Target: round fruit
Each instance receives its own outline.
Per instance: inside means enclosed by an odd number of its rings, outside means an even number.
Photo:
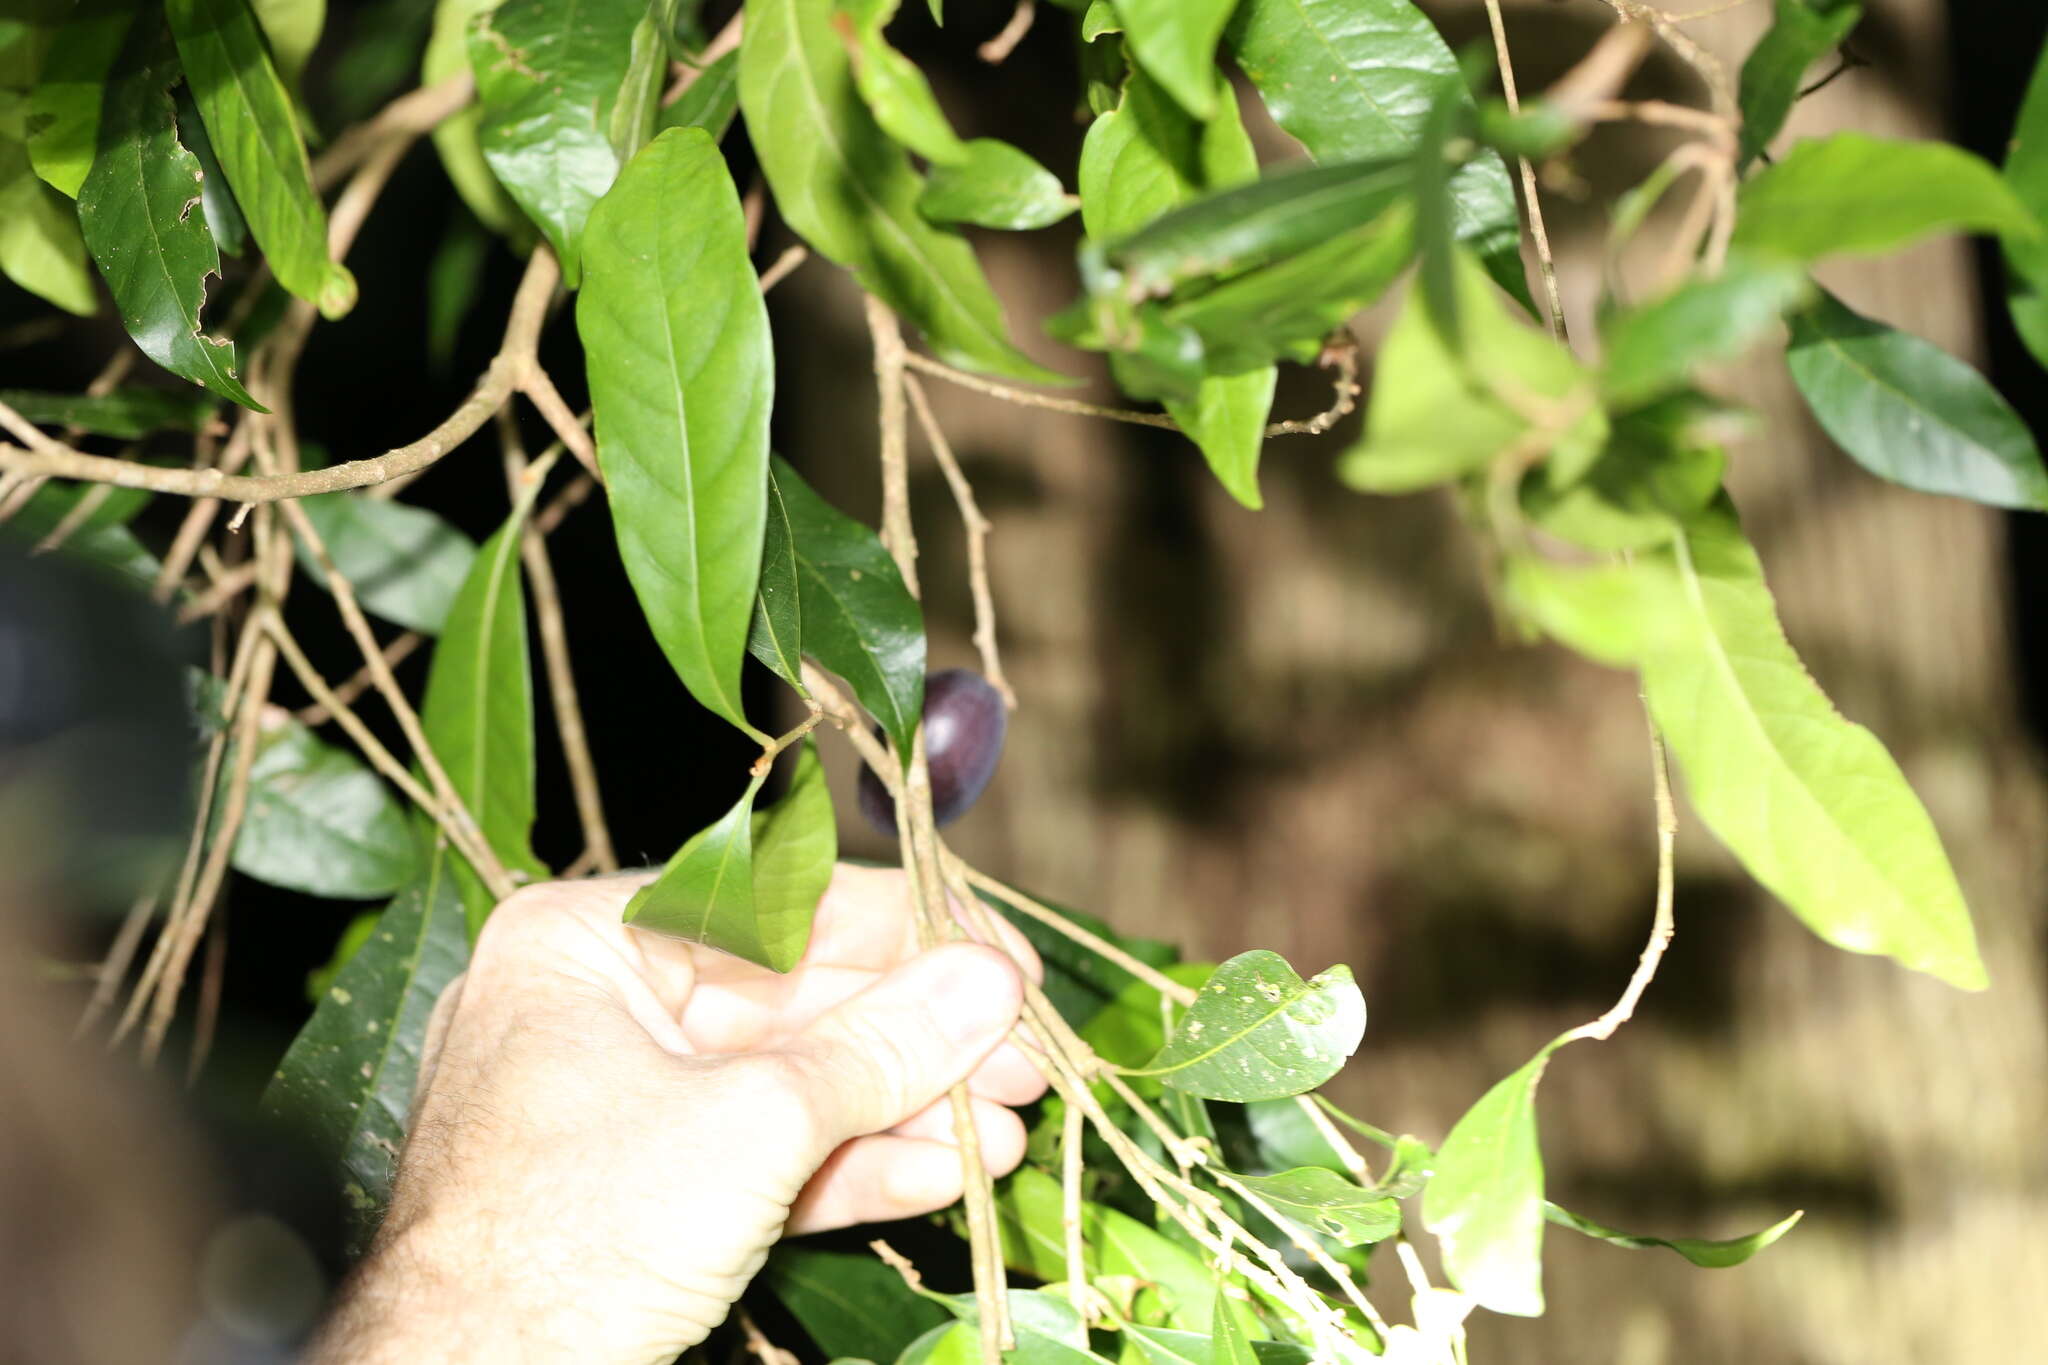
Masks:
[[[945,826],[966,813],[987,786],[997,767],[1006,733],[1007,711],[1000,693],[976,672],[955,668],[928,675],[922,715],[936,826]],[[894,802],[874,772],[863,767],[857,786],[861,811],[876,830],[893,838],[897,833]]]

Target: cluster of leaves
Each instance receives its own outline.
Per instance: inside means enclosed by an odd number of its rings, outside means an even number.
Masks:
[[[1838,134],[1768,157],[1807,70],[1854,27],[1857,5],[1787,0],[1741,74],[1741,127],[1725,122],[1730,199],[1682,271],[1643,296],[1604,299],[1594,364],[1533,317],[1507,158],[1569,158],[1588,127],[1582,109],[1496,102],[1409,0],[1069,0],[1089,122],[1072,183],[1004,141],[958,136],[919,68],[889,43],[894,0],[748,0],[738,49],[709,54],[697,5],[677,0],[440,0],[419,64],[423,83],[474,80],[475,101],[433,131],[453,191],[517,252],[551,251],[574,301],[617,546],[651,632],[691,696],[765,747],[734,806],[683,844],[627,917],[783,971],[800,958],[838,843],[816,753],[757,728],[740,703],[748,653],[807,699],[805,660],[842,680],[907,763],[922,706],[926,640],[918,602],[874,531],[833,508],[768,448],[775,366],[748,226],[724,147],[742,127],[784,223],[916,330],[941,362],[1011,380],[1059,381],[1020,351],[961,225],[1023,232],[1081,215],[1080,296],[1048,329],[1103,355],[1125,393],[1164,405],[1234,498],[1258,507],[1258,465],[1280,363],[1313,364],[1350,317],[1409,278],[1342,478],[1369,494],[1452,487],[1502,549],[1504,599],[1529,627],[1601,662],[1635,670],[1702,820],[1817,935],[1975,989],[1985,980],[1965,906],[1932,823],[1877,738],[1838,715],[1795,657],[1722,483],[1737,408],[1699,386],[1700,371],[1780,335],[1797,390],[1841,448],[1882,479],[2003,507],[2048,509],[2048,476],[2032,436],[1979,374],[1929,344],[1855,312],[1808,276],[1823,259],[1889,252],[1941,231],[1995,233],[2005,245],[2019,330],[2048,364],[2048,63],[2034,83],[2004,172],[1948,146]],[[79,0],[0,27],[0,270],[63,309],[94,311],[101,281],[141,352],[206,394],[143,388],[86,396],[0,392],[27,421],[117,440],[202,429],[223,399],[259,413],[236,360],[288,296],[337,317],[354,299],[308,159],[297,81],[322,27],[312,0]],[[1311,1277],[1362,1352],[1400,1355],[1403,1339],[1342,1300],[1334,1272],[1363,1274],[1414,1196],[1464,1308],[1537,1314],[1546,1221],[1627,1246],[1665,1246],[1704,1266],[1735,1264],[1791,1226],[1724,1243],[1628,1237],[1545,1202],[1534,1090],[1564,1035],[1487,1093],[1436,1148],[1334,1115],[1390,1154],[1376,1178],[1306,1100],[1360,1044],[1365,1003],[1343,967],[1305,981],[1270,952],[1200,968],[1148,943],[1117,947],[1196,991],[1186,1001],[1018,915],[1049,965],[1047,995],[1121,1081],[1094,1094],[1121,1129]],[[270,1101],[318,1129],[368,1214],[387,1190],[428,1014],[494,902],[479,872],[356,756],[282,716],[264,728],[233,864],[247,875],[325,897],[390,901],[350,927]],[[1057,1097],[1036,1116],[1029,1163],[999,1191],[1003,1253],[1013,1272],[1065,1290],[1012,1294],[1019,1361],[1307,1361],[1319,1325],[1189,1238],[1091,1135],[1084,1191],[1070,1191]],[[534,854],[534,703],[520,556],[539,482],[481,547],[424,510],[351,492],[307,500],[303,510],[365,610],[436,641],[420,716],[426,740],[492,853],[516,878],[550,875]],[[871,1259],[788,1248],[765,1283],[828,1354],[901,1363],[974,1359],[976,1300],[930,1292]],[[146,582],[158,564],[126,527],[146,495],[124,492],[83,508],[81,489],[52,482],[17,509],[14,524]],[[264,262],[229,337],[207,335],[200,312],[224,251]],[[1616,246],[1638,234],[1685,164],[1674,160],[1613,207]],[[1238,101],[1256,97],[1307,159],[1261,168]],[[756,810],[773,755],[791,749],[785,795]]]

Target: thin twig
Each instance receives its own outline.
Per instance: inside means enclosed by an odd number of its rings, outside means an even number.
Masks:
[[[397,98],[365,122],[343,132],[311,163],[314,186],[324,192],[350,173],[390,137],[403,134],[409,139],[428,131],[469,104],[474,97],[474,76],[467,68],[435,85],[416,88]]]
[[[1056,911],[998,880],[962,863],[966,880],[978,890],[985,891],[1022,913],[1043,923],[1129,973],[1177,1004],[1184,1006],[1194,1003],[1197,992],[1177,982],[1108,941],[1078,925]]]
[[[187,1066],[187,1085],[196,1084],[212,1046],[220,1012],[227,946],[225,914],[217,913],[210,916],[206,939],[207,953],[197,1001],[192,1049]]]
[[[578,416],[571,410],[544,369],[531,358],[518,386],[565,446],[591,476],[601,483],[603,479],[594,442]]]
[[[974,607],[975,626],[972,638],[988,682],[998,691],[1008,709],[1016,709],[1016,696],[1003,671],[999,656],[994,605],[987,561],[987,541],[992,527],[978,506],[974,493],[935,415],[920,379],[907,373],[902,377],[910,402],[934,456],[944,474],[960,514],[966,534],[969,585]]]
[[[393,638],[381,651],[385,665],[393,669],[418,650],[427,638],[422,632],[408,630]],[[333,695],[345,705],[352,703],[375,684],[370,665],[364,664],[351,676],[333,689]],[[315,701],[295,712],[295,718],[310,728],[322,725],[333,719],[333,714],[324,703]]]
[[[44,554],[59,549],[90,520],[112,494],[111,486],[97,485],[86,490],[53,528],[32,547],[35,554]]]
[[[95,975],[95,985],[75,1031],[75,1036],[82,1036],[89,1032],[118,996],[137,949],[160,900],[159,892],[151,891],[140,896],[133,902]]]
[[[800,243],[786,248],[759,276],[759,287],[762,293],[768,292],[810,258],[808,249]]]
[[[895,316],[884,302],[871,295],[864,295],[867,322],[873,344],[873,362],[879,401],[880,462],[883,494],[880,538],[891,553],[913,598],[921,595],[916,569],[918,552],[910,515],[907,470],[907,425],[904,384],[907,351]]]
[[[1567,338],[1566,324],[1553,256],[1543,216],[1534,168],[1526,157],[1517,157],[1530,231],[1537,251],[1548,310],[1548,321],[1553,339],[1563,343]],[[1499,0],[1485,0],[1506,102],[1511,113],[1520,114],[1520,103]]]
[[[1653,774],[1653,803],[1656,814],[1658,861],[1655,906],[1652,931],[1629,982],[1617,1003],[1596,1020],[1571,1031],[1566,1039],[1606,1040],[1630,1018],[1653,978],[1675,932],[1674,905],[1676,813],[1670,785],[1668,757],[1664,740],[1648,713],[1645,700]]]
[[[1028,33],[1034,21],[1036,11],[1035,0],[1018,0],[1011,16],[1001,31],[978,47],[977,54],[986,64],[997,65],[1005,61]]]
[[[1347,328],[1339,328],[1326,342],[1317,360],[1317,367],[1336,370],[1331,403],[1325,410],[1307,419],[1292,419],[1269,423],[1264,433],[1266,437],[1289,435],[1319,435],[1327,432],[1355,409],[1361,388],[1358,382],[1359,350],[1356,339]]]
[[[745,1339],[747,1351],[765,1365],[801,1365],[799,1357],[774,1345],[761,1330],[745,1306],[741,1305],[735,1311]]]

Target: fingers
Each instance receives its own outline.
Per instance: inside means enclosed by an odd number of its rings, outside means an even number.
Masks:
[[[841,1146],[812,1179],[792,1207],[788,1232],[799,1234],[924,1215],[947,1207],[963,1197],[964,1180],[949,1101],[943,1098],[895,1132],[858,1138]],[[972,1104],[973,1121],[983,1162],[993,1177],[1009,1173],[1021,1162],[1027,1141],[1023,1123],[1011,1108],[977,1099]],[[915,1126],[915,1135],[902,1130]]]
[[[782,1050],[804,1075],[808,1098],[823,1133],[833,1143],[894,1127],[979,1069],[1013,1028],[1021,1008],[1022,986],[1014,966],[997,951],[977,945],[947,944],[919,954],[817,1018]]]

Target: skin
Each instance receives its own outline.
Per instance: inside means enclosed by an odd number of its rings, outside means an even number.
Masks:
[[[620,923],[623,907],[648,874],[528,887],[497,908],[478,941],[469,971],[446,991],[430,1024],[413,1122],[383,1229],[306,1358],[317,1365],[453,1359],[664,1363],[718,1326],[781,1236],[931,1213],[961,1197],[962,1175],[947,1090],[966,1080],[984,1162],[1000,1175],[1021,1161],[1026,1134],[1013,1108],[1044,1092],[1038,1069],[1008,1036],[1021,1008],[1020,963],[1035,976],[1038,960],[1018,937],[1001,951],[958,942],[920,952],[903,874],[841,865],[820,905],[806,958],[786,976]]]

